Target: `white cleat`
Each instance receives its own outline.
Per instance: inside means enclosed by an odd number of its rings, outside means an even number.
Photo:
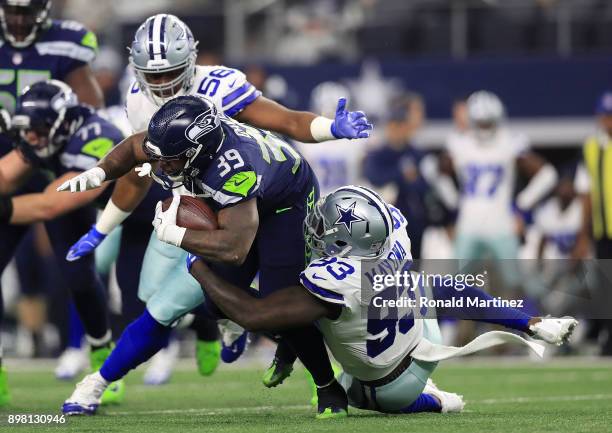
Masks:
[[[151,362],[144,375],[143,380],[146,385],[161,385],[167,383],[170,379],[178,359],[180,347],[179,346],[179,342],[173,339],[166,348],[162,349],[152,357]]]
[[[443,391],[438,388],[431,379],[428,379],[427,383],[422,393],[434,395],[440,402],[442,407],[441,413],[458,413],[462,411],[465,405],[462,394],[460,395]]]
[[[62,412],[67,415],[94,415],[101,401],[101,397],[108,385],[107,381],[103,379],[98,371],[89,375],[85,376],[83,380],[77,384],[73,394],[63,403]]]
[[[561,318],[547,317],[541,318],[541,321],[530,326],[529,329],[532,333],[531,337],[559,346],[568,341],[578,322],[577,320],[570,316],[566,316]]]
[[[58,363],[55,369],[55,375],[58,380],[71,380],[88,368],[89,364],[89,358],[86,350],[70,347],[63,352],[58,359]]]

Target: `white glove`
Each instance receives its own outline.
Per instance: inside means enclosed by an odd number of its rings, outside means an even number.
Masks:
[[[106,174],[102,168],[98,167],[94,167],[70,179],[57,188],[57,191],[65,191],[70,189],[70,192],[80,192],[98,188],[106,178]]]
[[[178,209],[180,202],[180,195],[175,195],[169,207],[166,211],[162,211],[162,201],[157,202],[155,217],[152,223],[158,239],[163,242],[168,243],[175,246],[180,247],[187,228],[177,226],[176,223]]]
[[[143,165],[139,167],[135,167],[135,171],[138,175],[139,177],[143,177],[150,176],[152,171],[152,165],[149,163],[144,163]]]

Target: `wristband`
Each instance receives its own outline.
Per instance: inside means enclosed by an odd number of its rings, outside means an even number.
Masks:
[[[12,197],[0,197],[0,223],[8,223],[12,217],[13,211]]]
[[[310,131],[312,136],[315,141],[320,142],[338,139],[333,133],[334,125],[334,120],[322,116],[318,116],[311,121],[310,127]]]
[[[112,199],[110,199],[98,220],[95,227],[98,232],[104,235],[108,234],[115,228],[121,224],[131,213],[124,211],[118,207],[113,203]]]

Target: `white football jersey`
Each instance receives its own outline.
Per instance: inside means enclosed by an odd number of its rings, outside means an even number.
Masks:
[[[580,199],[574,199],[566,209],[562,209],[558,198],[554,197],[548,200],[534,212],[534,219],[535,227],[540,234],[547,239],[547,245],[544,251],[544,258],[557,259],[568,258],[574,246],[582,224],[582,217],[583,211]]]
[[[410,306],[403,306],[395,308],[380,308],[376,305],[370,305],[374,298],[370,299],[369,290],[362,291],[362,278],[369,278],[361,274],[370,270],[369,262],[355,257],[337,258],[322,258],[312,261],[300,277],[302,284],[313,295],[326,302],[342,305],[342,312],[336,320],[320,319],[318,325],[332,354],[346,372],[362,380],[375,380],[387,376],[402,361],[421,340],[423,335],[423,320],[414,318],[418,309]],[[410,240],[406,231],[406,220],[397,209],[391,207],[395,226],[390,237],[389,250],[386,257],[397,264],[410,259]],[[391,288],[379,293],[387,299],[397,299],[404,296],[420,296],[419,290],[412,293],[408,287]],[[379,275],[396,272],[387,268],[375,267]],[[376,313],[381,314],[380,318],[388,320],[376,320]],[[398,295],[397,290],[406,290],[403,294]]]
[[[214,102],[220,112],[232,118],[262,94],[251,84],[246,80],[246,76],[241,71],[223,66],[204,66],[196,65],[195,70],[195,78],[191,88],[187,93],[180,92],[177,96],[186,94],[206,97]],[[126,107],[128,118],[134,132],[146,130],[150,120],[159,107],[150,100],[141,90],[137,81],[134,81],[127,93],[126,102]]]
[[[363,184],[360,180],[361,167],[366,148],[366,139],[353,140],[344,139],[317,143],[298,144],[298,149],[308,162],[317,176],[322,196],[344,185],[354,185]]]
[[[514,233],[514,221],[512,207],[513,192],[516,172],[516,160],[519,155],[529,149],[526,136],[511,133],[502,127],[487,143],[479,142],[472,133],[451,135],[447,141],[447,150],[451,156],[461,189],[457,226],[458,233],[471,235],[492,236],[510,235]]]

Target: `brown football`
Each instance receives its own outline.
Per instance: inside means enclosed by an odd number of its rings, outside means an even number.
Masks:
[[[214,230],[218,229],[218,224],[216,215],[212,209],[202,200],[196,197],[181,195],[177,216],[177,225],[183,227],[194,230]],[[172,196],[163,201],[162,206],[163,211],[167,210],[172,200]]]

